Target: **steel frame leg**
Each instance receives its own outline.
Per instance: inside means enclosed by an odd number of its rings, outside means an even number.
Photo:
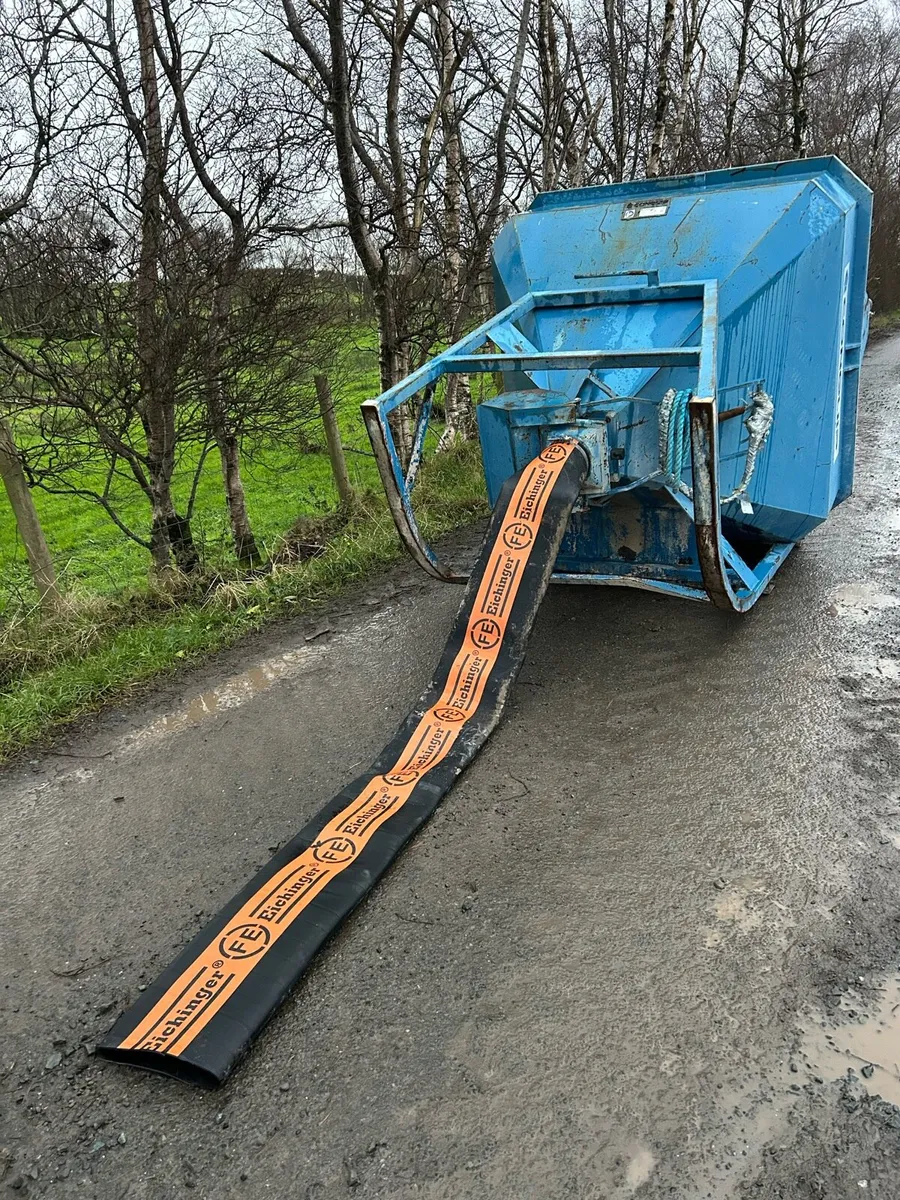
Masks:
[[[722,610],[744,613],[753,606],[793,547],[793,543],[776,543],[754,569],[743,563],[722,534],[721,528],[718,456],[718,419],[715,399],[694,397],[689,404],[690,417],[693,487],[693,514],[700,567],[705,588],[712,603]],[[735,589],[729,578],[726,555],[735,565],[746,586]]]
[[[386,412],[379,405],[363,404],[362,410],[389,507],[401,540],[415,562],[431,576],[444,582],[465,583],[469,575],[460,573],[443,563],[423,539],[413,511],[410,494],[410,485],[414,480],[422,450],[425,431],[431,410],[431,395],[428,394],[417,431],[410,478],[405,481]],[[402,487],[398,485],[398,479],[404,483]]]

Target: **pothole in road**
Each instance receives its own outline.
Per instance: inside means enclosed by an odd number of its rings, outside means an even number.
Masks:
[[[861,1075],[868,1091],[900,1107],[900,976],[894,975],[878,986],[860,985],[860,990],[852,989],[841,997],[840,1010],[846,1018],[845,1024],[835,1025],[823,1016],[814,1017],[802,1025],[801,1055],[810,1074],[833,1080],[845,1075],[849,1067]],[[873,1011],[865,1012],[876,998],[878,1003]]]

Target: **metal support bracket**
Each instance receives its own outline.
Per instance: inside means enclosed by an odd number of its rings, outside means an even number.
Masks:
[[[386,411],[376,406],[362,405],[362,411],[391,514],[403,544],[415,562],[431,576],[445,582],[466,583],[468,576],[459,573],[443,563],[434,551],[424,540],[415,517],[411,502],[410,484],[414,482],[431,407],[430,400],[426,398],[427,414],[424,422],[420,419],[414,445],[414,457],[410,464],[411,478],[403,472]]]
[[[693,515],[700,567],[705,588],[712,603],[720,609],[741,613],[750,609],[765,590],[774,574],[793,548],[793,543],[776,543],[754,569],[741,560],[736,563],[737,554],[722,536],[719,494],[720,490],[719,477],[718,421],[715,398],[709,397],[694,397],[689,404],[690,419],[693,485]],[[729,577],[729,558],[731,567],[745,586],[735,588]]]

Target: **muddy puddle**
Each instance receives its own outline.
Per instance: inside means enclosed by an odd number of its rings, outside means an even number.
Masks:
[[[897,607],[900,603],[900,597],[884,591],[875,583],[868,581],[854,581],[843,585],[834,592],[833,601],[838,614],[860,623],[867,622],[874,615],[886,609]]]
[[[848,656],[846,660],[848,670],[852,675],[869,683],[894,683],[900,679],[900,659],[890,657],[874,655],[861,655],[859,656]]]
[[[258,663],[249,669],[229,678],[217,686],[191,697],[183,706],[156,719],[134,734],[129,740],[132,748],[153,739],[182,731],[224,711],[236,709],[280,681],[294,676],[320,660],[327,652],[327,643],[316,643],[297,648]]]
[[[900,1107],[900,970],[881,982],[863,978],[857,987],[843,994],[840,1004],[840,1024],[819,1014],[802,1023],[801,1058],[810,1074],[828,1080],[840,1078],[851,1068],[862,1078],[868,1091]]]

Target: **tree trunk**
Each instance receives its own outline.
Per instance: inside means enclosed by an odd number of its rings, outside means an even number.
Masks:
[[[262,556],[256,543],[246,506],[246,499],[241,475],[239,442],[228,419],[227,410],[214,386],[213,395],[208,401],[208,411],[211,427],[219,454],[224,488],[236,558],[241,565],[250,566],[262,561]]]
[[[626,66],[620,59],[617,25],[618,19],[615,0],[604,0],[604,16],[606,25],[612,126],[612,137],[614,153],[615,181],[620,181],[624,178],[627,136],[625,126],[624,84],[626,71]]]
[[[462,315],[460,299],[462,260],[460,236],[461,160],[458,115],[451,87],[443,107],[442,118],[445,142],[445,173],[443,195],[445,254],[443,269],[442,289],[449,317],[449,336],[452,344],[461,336]],[[446,425],[438,446],[439,451],[458,439],[466,440],[471,435],[474,416],[467,377],[453,374],[446,377],[444,397]],[[438,30],[444,79],[453,67],[455,50],[449,0],[439,0]]]
[[[541,191],[551,190],[556,186],[557,168],[555,157],[556,110],[556,81],[553,70],[553,57],[551,53],[551,43],[553,24],[550,0],[539,0],[538,9],[537,53],[539,72],[542,114],[541,145]]]
[[[379,330],[379,359],[382,391],[387,391],[408,375],[409,367],[408,340],[400,329],[395,301],[388,281],[382,280],[374,298]],[[412,447],[412,421],[408,401],[395,409],[390,418],[391,426],[398,454],[403,465],[407,465]]]
[[[698,0],[690,0],[690,14],[688,18],[687,5],[684,16],[683,53],[681,83],[675,121],[671,133],[669,149],[669,169],[678,172],[680,166],[679,161],[682,149],[687,109],[690,97],[700,32],[701,16]],[[702,73],[703,65],[702,58],[698,74]]]
[[[665,0],[663,25],[658,66],[658,76],[654,117],[654,125],[650,153],[647,164],[647,177],[656,177],[662,173],[662,157],[665,140],[665,120],[670,98],[670,90],[668,74],[668,66],[675,34],[675,0]]]
[[[314,378],[317,399],[325,433],[328,452],[341,506],[348,510],[352,508],[355,496],[348,472],[329,381],[326,376],[316,374]]]
[[[170,548],[176,565],[185,571],[195,568],[199,560],[191,535],[189,521],[177,514],[170,490],[175,460],[175,405],[171,363],[160,308],[159,268],[163,246],[162,192],[165,172],[165,151],[154,55],[155,26],[150,0],[134,0],[140,56],[140,84],[144,106],[145,146],[140,205],[141,237],[138,268],[134,283],[137,350],[140,378],[142,417],[147,438],[148,463],[151,491],[151,552],[155,568],[162,570],[168,565]]]
[[[740,36],[734,82],[729,94],[726,109],[724,143],[724,166],[732,166],[734,131],[737,109],[748,64],[748,49],[754,0],[742,0],[741,32]]]
[[[0,474],[13,511],[18,531],[26,550],[33,581],[39,595],[41,606],[47,614],[52,614],[60,609],[62,601],[53,564],[42,528],[15,444],[11,428],[5,419],[0,418]]]
[[[251,566],[262,561],[262,556],[257,545],[248,514],[240,464],[240,448],[231,415],[223,369],[223,343],[231,309],[231,282],[216,281],[207,332],[208,348],[206,399],[210,428],[219,453],[224,488],[236,558],[243,566]]]
[[[791,149],[795,158],[805,158],[808,152],[807,143],[808,113],[806,105],[806,69],[804,64],[791,73],[791,111],[792,133]]]
[[[437,447],[438,452],[446,449],[456,441],[467,440],[471,437],[474,414],[468,376],[449,373],[446,377],[444,397],[444,404],[446,423]]]

